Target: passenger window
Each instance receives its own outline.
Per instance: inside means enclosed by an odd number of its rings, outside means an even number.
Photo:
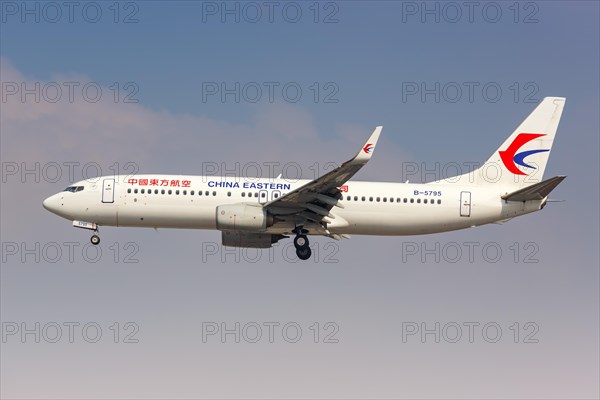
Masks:
[[[187,195],[187,190],[183,190],[183,195]]]
[[[179,195],[180,193],[179,189],[178,191],[177,189],[175,192],[176,195]]]
[[[254,197],[257,198],[258,198],[258,192],[256,192],[255,194],[254,192]]]
[[[354,201],[358,201],[358,196],[354,196]]]
[[[227,194],[228,197],[231,197],[231,193],[230,190]]]
[[[266,193],[262,192],[264,193],[261,193],[261,197],[264,198],[266,197]]]
[[[134,193],[137,194],[138,193],[138,189],[136,189],[138,188],[134,189]]]
[[[190,195],[192,195],[192,197],[195,193],[195,192],[193,189],[191,192],[190,190]]]
[[[279,194],[277,193],[275,193],[274,197],[277,198],[279,197]]]
[[[377,197],[376,200],[378,202],[380,202],[380,197]]]
[[[369,201],[372,202],[373,201],[373,197],[369,197]]]
[[[161,191],[161,194],[165,195],[163,194],[165,194],[165,190],[163,188]]]
[[[366,199],[365,196],[362,196],[361,199],[363,201],[367,200]]]
[[[245,192],[242,192],[241,195],[243,197],[245,197]]]
[[[158,194],[159,192],[158,188],[157,190],[156,188],[154,191],[154,194]]]
[[[214,196],[216,196],[216,191],[213,191],[212,194]]]
[[[423,200],[424,204],[427,204],[428,201],[429,200],[425,199]]]
[[[407,203],[407,198],[404,198],[403,201],[405,203]]]
[[[414,198],[411,198],[410,201],[410,203],[414,203]]]
[[[351,200],[351,196],[347,196],[346,200],[347,198],[347,201],[350,201]]]
[[[209,196],[210,192],[209,194],[209,191],[205,191],[205,196]]]
[[[168,190],[168,194],[171,195],[172,194],[172,190]]]
[[[441,200],[439,198],[437,201],[437,204],[441,204]]]
[[[421,198],[417,199],[417,203],[421,204],[419,203],[421,203],[421,199],[419,199]]]
[[[128,188],[127,191],[127,193],[131,193],[131,188]]]
[[[141,189],[141,194],[144,194],[145,193],[145,189]]]

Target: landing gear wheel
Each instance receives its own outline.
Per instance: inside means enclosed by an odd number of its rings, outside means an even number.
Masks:
[[[93,245],[98,245],[100,242],[100,237],[98,235],[94,234],[91,238],[90,240]]]
[[[301,235],[297,235],[294,239],[294,245],[297,250],[300,249],[308,248],[309,244],[308,238],[306,235],[300,234]]]
[[[303,248],[297,248],[296,252],[297,256],[300,260],[307,260],[311,257],[312,253],[311,248],[307,246]]]

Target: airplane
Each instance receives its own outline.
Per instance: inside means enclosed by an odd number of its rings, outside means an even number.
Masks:
[[[410,235],[429,234],[468,228],[491,223],[502,223],[515,217],[544,209],[550,192],[566,177],[561,175],[542,180],[566,99],[559,97],[546,97],[538,105],[481,167],[465,174],[428,183],[363,182],[349,180],[371,159],[382,129],[379,125],[353,158],[314,180],[289,181],[285,179],[145,174],[106,176],[77,182],[42,201],[44,208],[72,222],[73,226],[93,231],[91,244],[100,244],[99,226],[209,229],[222,231],[222,245],[232,247],[268,248],[279,241],[292,236],[298,259],[306,260],[311,257],[308,235],[320,235],[338,240],[353,235]]]

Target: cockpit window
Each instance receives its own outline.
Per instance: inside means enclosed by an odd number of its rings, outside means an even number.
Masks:
[[[69,192],[73,192],[73,193],[77,192],[82,191],[84,190],[84,186],[69,186],[63,191]]]

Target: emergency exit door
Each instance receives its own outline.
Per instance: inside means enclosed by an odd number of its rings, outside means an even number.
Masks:
[[[470,217],[471,211],[471,192],[466,191],[462,191],[460,197],[460,216],[463,217]]]
[[[114,201],[114,188],[115,180],[116,179],[113,178],[109,179],[104,179],[103,181],[102,198],[102,202],[105,203],[113,203]]]

